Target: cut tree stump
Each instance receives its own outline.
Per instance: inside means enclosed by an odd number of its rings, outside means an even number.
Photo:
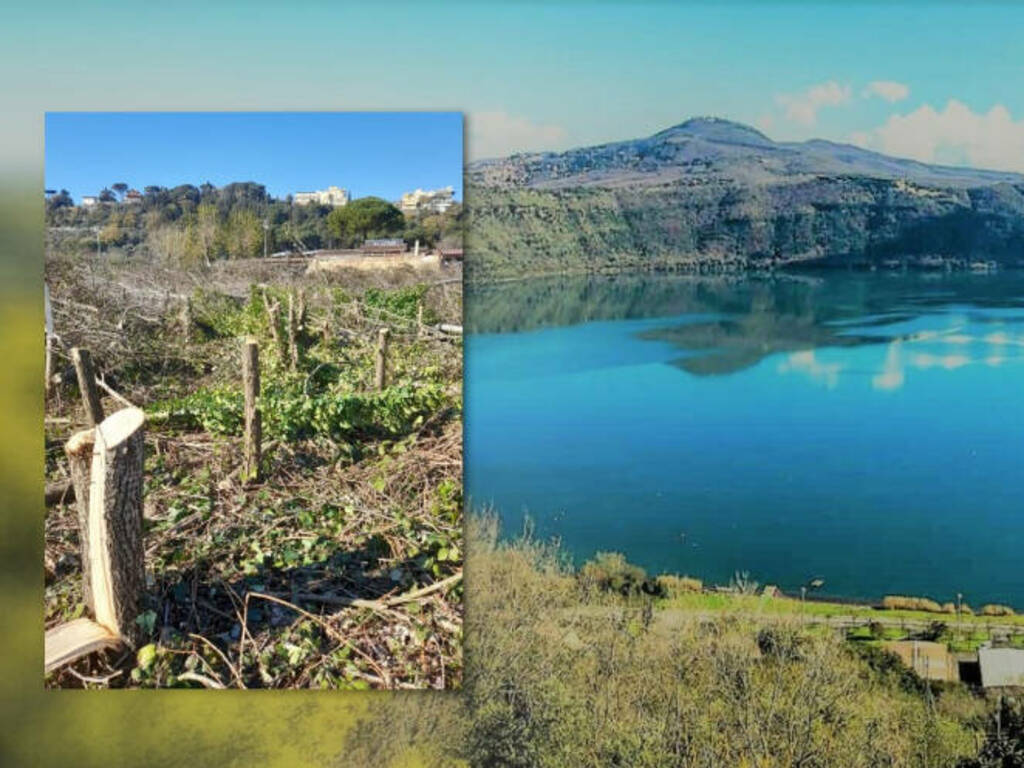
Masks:
[[[78,432],[72,436],[65,445],[65,452],[68,458],[72,485],[76,502],[80,548],[80,557],[82,565],[82,587],[84,603],[92,613],[93,607],[91,589],[91,573],[88,540],[89,528],[88,524],[91,468],[95,441],[95,429]]]
[[[71,353],[88,422],[90,426],[95,426],[104,420],[104,416],[90,353],[88,349],[73,347]]]
[[[83,549],[83,590],[94,618],[76,620],[47,631],[45,637],[45,670],[49,672],[97,650],[122,644],[135,647],[141,639],[141,629],[136,620],[140,613],[145,584],[143,526],[144,413],[138,408],[126,408],[108,417],[94,429],[75,434],[65,447],[71,464],[79,511],[80,533]]]
[[[91,590],[95,621],[134,646],[139,635],[138,617],[145,584],[144,559],[142,536],[143,526],[144,413],[138,408],[126,408],[112,415],[96,428],[89,491],[87,531]]]

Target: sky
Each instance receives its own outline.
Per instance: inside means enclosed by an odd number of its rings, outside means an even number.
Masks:
[[[43,111],[83,109],[421,109],[465,111],[469,159],[533,150],[553,150],[648,135],[697,115],[713,115],[751,124],[780,141],[822,137],[921,160],[1024,171],[1024,3],[741,2],[701,3],[441,3],[246,2],[151,4],[108,2],[102,7],[53,0],[44,7],[20,3],[6,11],[0,59],[11,80],[4,107],[11,119],[0,125],[0,158],[30,170],[40,153]]]
[[[52,112],[45,118],[45,180],[47,189],[67,189],[76,201],[120,181],[140,190],[149,185],[171,187],[187,183],[198,186],[207,181],[219,187],[235,181],[254,181],[265,185],[271,196],[281,198],[299,191],[311,191],[335,185],[348,190],[354,198],[375,195],[391,201],[416,188],[431,189],[452,185],[460,200],[463,162],[463,130],[461,113],[399,112],[358,113],[266,112],[260,113]]]

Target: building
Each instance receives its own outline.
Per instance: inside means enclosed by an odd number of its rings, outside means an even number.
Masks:
[[[399,254],[407,252],[407,246],[404,240],[400,238],[388,238],[384,239],[369,239],[364,242],[360,250],[365,254]]]
[[[350,200],[350,196],[349,191],[333,185],[324,190],[318,190],[310,192],[298,192],[294,194],[293,199],[294,204],[301,205],[306,205],[312,203],[337,207],[346,205]]]
[[[124,195],[122,202],[125,204],[142,204],[143,196],[138,190],[130,189]]]
[[[443,213],[454,204],[454,189],[451,185],[444,188],[429,190],[416,189],[415,191],[403,194],[399,202],[399,207],[405,215],[416,215],[426,213]]]
[[[980,669],[981,683],[984,688],[1024,688],[1024,649],[1005,647],[995,648],[988,646],[982,646],[978,652],[978,658]]]
[[[96,196],[83,196],[81,201],[81,205],[87,207],[92,207],[96,206],[99,202],[99,198]]]
[[[906,666],[914,670],[922,679],[955,682],[960,681],[959,662],[949,651],[947,646],[942,643],[912,640],[883,642],[882,648],[896,654]]]

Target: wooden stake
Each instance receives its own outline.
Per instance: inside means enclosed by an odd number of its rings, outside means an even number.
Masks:
[[[127,408],[115,413],[96,427],[91,467],[87,531],[91,590],[95,621],[132,646],[140,640],[140,628],[135,621],[141,610],[145,583],[143,533],[144,412],[136,408]]]
[[[378,333],[378,343],[376,357],[375,384],[377,391],[383,391],[386,385],[386,362],[388,346],[388,341],[390,332],[388,328],[381,328]]]
[[[51,333],[46,333],[45,338],[45,361],[44,374],[45,380],[44,396],[47,401],[52,394],[54,370],[54,364],[53,343]]]
[[[77,511],[80,549],[82,568],[82,589],[84,602],[90,611],[94,610],[91,588],[91,574],[89,548],[89,527],[88,523],[89,509],[91,466],[95,443],[95,429],[80,431],[72,436],[65,445],[64,449],[68,459]]]
[[[289,292],[288,297],[288,304],[287,327],[291,369],[294,371],[298,368],[299,353],[297,335],[297,317],[295,297],[294,292]]]
[[[261,456],[261,413],[257,405],[260,389],[259,352],[258,343],[253,339],[248,339],[243,348],[242,368],[245,397],[245,450],[243,472],[243,480],[258,482],[260,478]]]
[[[191,299],[186,297],[183,304],[181,321],[185,344],[189,344],[191,340],[192,314],[191,307]]]
[[[100,398],[98,391],[90,354],[88,349],[74,347],[70,350],[84,404],[87,420],[90,426],[96,426],[104,420],[104,416]]]
[[[422,337],[423,331],[423,315],[424,311],[423,302],[419,300],[417,310],[417,338]]]
[[[278,325],[278,317],[280,306],[278,302],[271,304],[265,289],[262,294],[264,305],[266,309],[272,338],[277,349],[283,358],[285,352],[280,335]]]

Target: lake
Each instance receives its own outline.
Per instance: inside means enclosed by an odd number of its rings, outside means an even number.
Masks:
[[[517,534],[527,514],[541,537],[557,536],[578,563],[599,551],[618,551],[650,573],[675,572],[725,584],[737,570],[795,593],[812,578],[823,578],[825,595],[871,599],[887,594],[927,595],[941,601],[1004,602],[1024,608],[1024,477],[1019,453],[1024,437],[1024,273],[852,273],[836,271],[754,277],[627,276],[548,279],[467,287],[465,478],[471,504],[492,506],[501,514],[505,535]]]

